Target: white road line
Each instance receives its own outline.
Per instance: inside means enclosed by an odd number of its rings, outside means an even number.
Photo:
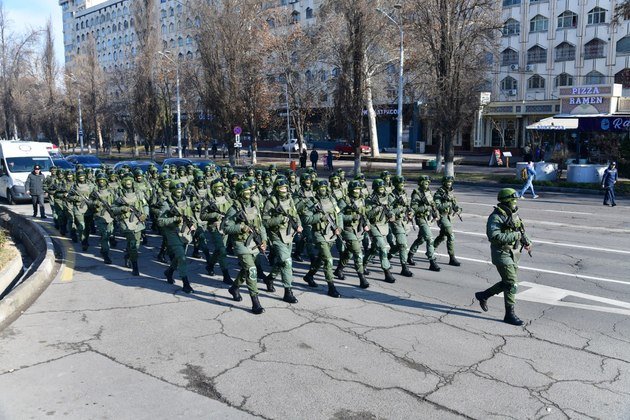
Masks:
[[[554,246],[582,249],[621,254],[630,255],[630,251],[599,247],[596,247],[581,245],[541,240],[533,240],[534,245],[538,244],[542,244]],[[453,230],[454,234],[455,233],[481,237],[486,237],[485,233],[472,232],[459,230]],[[439,231],[439,228],[435,227],[431,227],[432,230]]]
[[[613,283],[619,284],[630,285],[630,282],[600,277],[584,275],[573,273],[568,273],[556,271],[523,266],[519,265],[519,270],[536,272],[580,279],[597,281]],[[475,262],[484,264],[488,265],[492,265],[492,261],[463,257],[458,255],[457,258],[461,260]],[[436,253],[435,255],[443,256],[444,258],[449,256],[445,254]]]
[[[621,229],[608,227],[594,226],[584,226],[577,224],[560,223],[558,222],[543,221],[527,219],[525,224],[529,226],[534,225],[545,225],[559,227],[564,227],[573,229],[590,230],[603,231],[609,233],[630,233],[630,229]],[[480,215],[472,213],[463,213],[462,216],[465,217],[480,218],[485,219],[489,216],[484,215]]]
[[[559,213],[569,214],[582,215],[592,215],[595,213],[583,212],[578,212],[561,210],[541,209],[535,209],[536,212],[537,211],[541,211]],[[494,205],[481,203],[469,202],[461,202],[459,203],[488,207],[494,207]]]

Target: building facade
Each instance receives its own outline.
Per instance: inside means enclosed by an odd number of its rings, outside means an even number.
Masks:
[[[502,0],[503,25],[501,43],[494,66],[490,103],[482,104],[474,136],[474,148],[521,148],[532,139],[533,132],[526,128],[540,120],[562,113],[563,89],[568,87],[605,85],[610,88],[614,83],[622,85],[622,97],[630,96],[630,20],[622,18],[617,22],[613,19],[618,0]]]

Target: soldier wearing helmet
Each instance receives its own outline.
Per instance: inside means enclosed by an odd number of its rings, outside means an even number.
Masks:
[[[429,187],[431,180],[429,176],[424,175],[419,178],[418,183],[418,188],[413,191],[411,197],[411,206],[414,211],[416,224],[418,225],[418,236],[412,244],[409,251],[408,262],[409,265],[415,265],[414,255],[422,243],[426,243],[426,255],[429,261],[429,270],[439,272],[440,268],[436,261],[434,254],[433,239],[431,232],[431,224],[440,216]]]
[[[90,228],[92,224],[92,216],[93,212],[90,206],[89,197],[93,189],[93,185],[87,181],[87,176],[85,172],[81,170],[76,172],[76,181],[71,187],[68,193],[68,199],[72,204],[72,213],[76,235],[72,238],[74,242],[80,239],[83,251],[87,251],[88,247],[88,240],[90,233]]]
[[[403,176],[396,175],[392,179],[393,190],[390,194],[392,199],[391,209],[395,217],[394,221],[390,222],[390,231],[394,239],[394,245],[389,254],[398,254],[402,268],[400,274],[407,277],[413,276],[407,264],[409,251],[407,234],[411,226],[414,226],[414,214],[410,204],[410,199],[405,190],[405,180]]]
[[[223,181],[220,177],[213,180],[211,184],[212,197],[208,202],[206,208],[202,210],[201,219],[207,223],[207,242],[213,244],[213,252],[210,258],[207,262],[206,267],[207,273],[214,276],[214,267],[218,263],[222,273],[224,284],[232,285],[233,281],[230,276],[227,264],[227,253],[226,249],[228,236],[223,233],[223,220],[229,209],[233,206],[233,202],[225,192],[225,186]]]
[[[316,200],[313,188],[313,178],[311,174],[307,172],[303,172],[300,177],[300,189],[293,196],[296,207],[301,219],[304,231],[297,241],[294,254],[293,255],[293,259],[299,262],[303,262],[302,254],[305,248],[310,259],[314,258],[315,254],[312,237],[312,226],[305,221],[306,215],[306,210],[314,204]]]
[[[483,312],[488,310],[487,301],[490,297],[503,292],[505,311],[504,322],[513,325],[519,326],[524,323],[516,315],[514,310],[518,279],[517,274],[520,254],[523,249],[531,253],[532,243],[526,234],[522,220],[518,214],[517,200],[519,196],[515,189],[509,188],[500,189],[497,197],[499,202],[487,220],[486,230],[488,239],[491,245],[491,259],[501,277],[500,281],[484,291],[475,293],[475,297],[479,302]]]
[[[462,265],[455,257],[454,243],[455,239],[452,226],[452,217],[457,214],[461,213],[462,209],[458,204],[453,192],[453,186],[454,178],[451,176],[445,176],[442,180],[442,186],[436,192],[434,196],[434,200],[440,216],[438,222],[440,230],[438,235],[435,239],[433,245],[435,249],[446,239],[448,255],[449,253],[449,265],[456,266]]]
[[[391,273],[391,266],[388,256],[390,247],[386,239],[390,232],[389,223],[395,221],[395,216],[392,211],[391,206],[391,197],[387,194],[384,181],[380,178],[374,180],[372,184],[373,192],[366,202],[368,219],[370,224],[371,247],[365,255],[364,260],[365,265],[370,261],[372,256],[378,255],[385,276],[384,281],[390,283],[394,283],[395,279]]]
[[[101,255],[105,264],[111,264],[112,262],[109,254],[110,248],[110,240],[114,233],[114,216],[112,206],[115,200],[115,193],[109,188],[107,175],[101,172],[96,175],[96,187],[92,192],[90,197],[94,210],[94,219],[97,231],[100,236]]]

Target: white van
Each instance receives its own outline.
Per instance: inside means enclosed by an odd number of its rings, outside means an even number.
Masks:
[[[30,196],[26,193],[24,185],[28,175],[36,164],[40,165],[42,174],[50,176],[50,169],[53,165],[52,161],[45,144],[41,143],[15,140],[0,140],[0,198],[5,198],[11,205],[18,201],[23,201],[30,200]]]

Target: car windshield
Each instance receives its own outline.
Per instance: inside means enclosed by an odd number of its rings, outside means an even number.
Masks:
[[[6,158],[6,162],[8,170],[12,173],[27,173],[32,171],[34,166],[37,164],[41,167],[41,171],[45,172],[49,171],[52,164],[52,160],[48,157],[16,157],[12,158]]]
[[[75,167],[71,163],[65,160],[55,160],[53,161],[55,166],[65,169],[72,169]]]
[[[85,163],[100,163],[100,162],[97,157],[91,156],[79,156],[75,158],[78,162]]]

